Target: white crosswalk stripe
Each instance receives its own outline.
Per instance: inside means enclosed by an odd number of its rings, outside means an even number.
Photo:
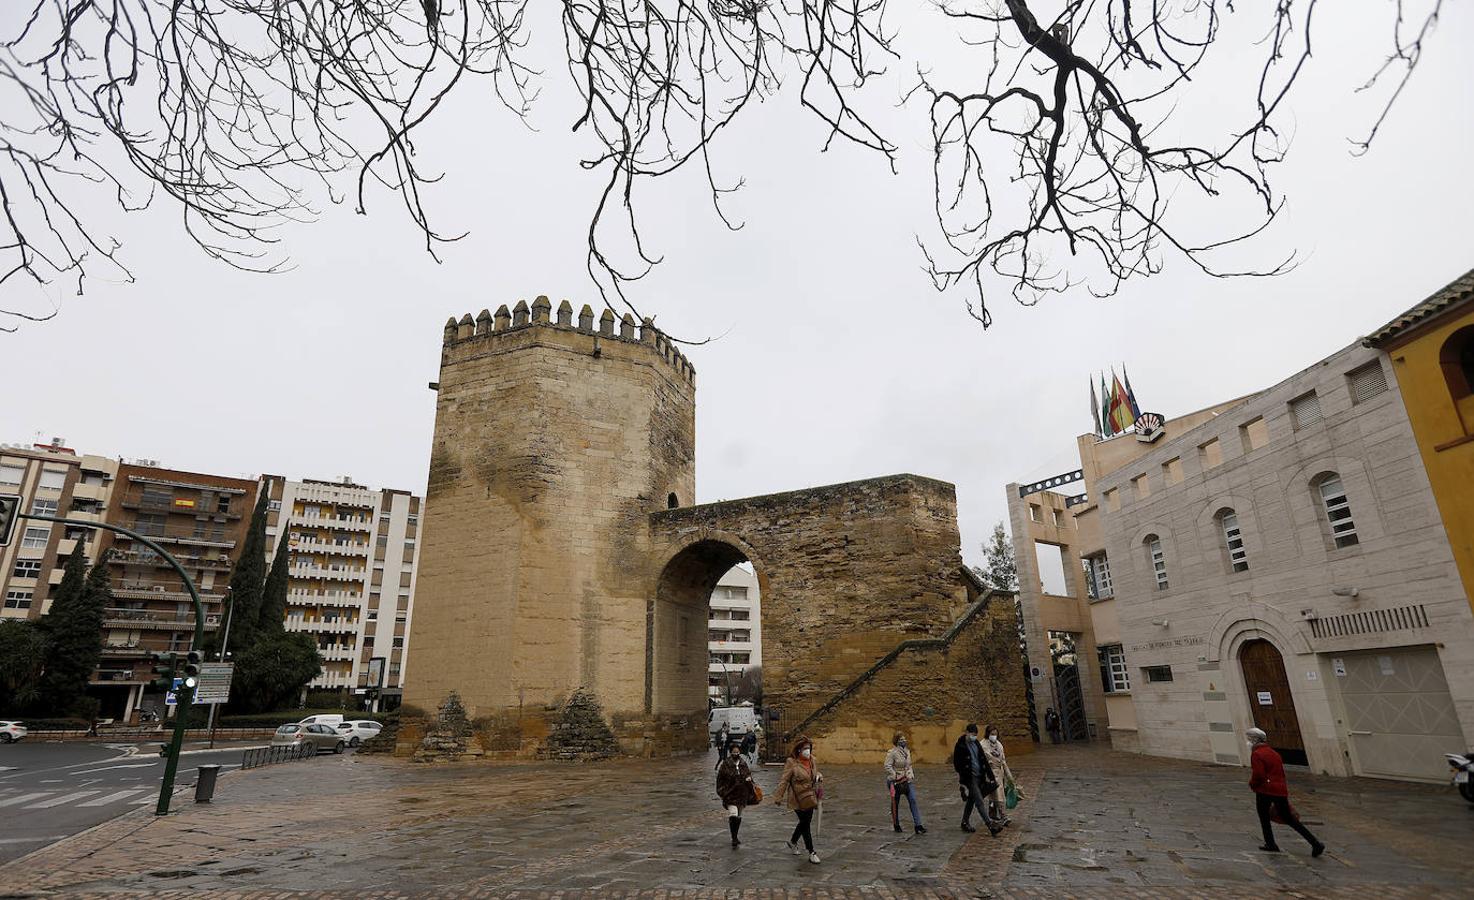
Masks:
[[[13,797],[9,797],[0,801],[0,807],[16,805],[45,797],[52,793],[51,791],[43,791],[43,792],[23,794]]]
[[[96,807],[105,806],[133,796],[141,792],[146,793],[146,791],[140,791],[140,789],[130,789],[120,791],[92,800],[79,804],[81,807]]]
[[[96,790],[86,790],[63,795],[59,797],[53,798],[24,807],[28,810],[39,809],[46,809],[71,803],[82,798],[98,793]]]

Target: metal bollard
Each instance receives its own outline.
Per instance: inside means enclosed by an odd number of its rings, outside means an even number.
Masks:
[[[202,765],[197,767],[198,775],[194,799],[196,803],[209,803],[212,799],[221,766],[217,765]]]

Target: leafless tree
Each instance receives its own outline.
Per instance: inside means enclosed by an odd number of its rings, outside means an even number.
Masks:
[[[100,237],[97,188],[127,211],[164,197],[206,254],[241,268],[276,272],[284,263],[277,226],[313,216],[313,191],[334,195],[349,171],[360,212],[373,184],[395,192],[432,252],[457,236],[437,233],[423,204],[423,190],[440,176],[418,168],[413,137],[457,86],[486,81],[515,114],[526,115],[537,73],[526,63],[528,0],[12,0],[0,13],[0,291],[18,282],[83,284],[97,272],[128,278],[114,239]],[[1234,5],[1227,0],[937,0],[935,13],[954,23],[975,64],[946,77],[919,65],[909,97],[929,103],[937,228],[920,239],[930,275],[940,289],[962,286],[970,313],[987,325],[989,284],[1002,283],[1022,303],[1079,286],[1103,295],[1180,257],[1212,275],[1273,274],[1292,264],[1289,255],[1240,270],[1218,261],[1224,250],[1264,231],[1283,205],[1268,176],[1288,146],[1280,125],[1287,97],[1310,61],[1317,0],[1282,0]],[[894,169],[898,145],[879,128],[872,81],[901,59],[886,19],[888,0],[560,0],[564,57],[583,109],[573,125],[597,147],[582,164],[606,176],[588,225],[588,269],[612,304],[632,305],[624,290],[660,260],[641,238],[636,185],[692,166],[700,168],[719,217],[735,230],[722,200],[743,183],[712,158],[720,137],[752,103],[797,80],[796,100],[826,125],[827,140],[865,147]],[[1365,150],[1418,64],[1443,0],[1425,0],[1415,14],[1392,0],[1392,47],[1364,88],[1394,79],[1381,114],[1354,148]],[[1178,118],[1188,87],[1211,59],[1241,69],[1247,113]],[[34,316],[13,307],[0,292],[0,329]],[[1225,216],[1183,216],[1203,201]],[[1225,220],[1200,234],[1190,224]]]

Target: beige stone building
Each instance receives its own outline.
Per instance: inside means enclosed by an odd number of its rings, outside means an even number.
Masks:
[[[345,477],[337,481],[309,480],[294,481],[269,475],[262,477],[263,490],[268,490],[268,557],[286,540],[291,554],[286,626],[289,631],[310,633],[317,642],[324,669],[310,688],[347,688],[363,695],[373,688],[392,698],[402,692],[413,610],[421,498],[399,490],[366,488]]]
[[[1264,391],[1168,421],[1153,436],[1079,437],[1083,494],[1070,503],[1062,491],[1008,487],[1032,661],[1039,666],[1051,630],[1076,634],[1085,720],[1122,750],[1231,764],[1247,762],[1242,731],[1257,724],[1286,758],[1319,772],[1419,779],[1444,777],[1443,751],[1465,749],[1474,739],[1474,624],[1401,397],[1391,384],[1386,355],[1359,345],[1350,346]],[[1073,597],[1046,596],[1038,585],[1035,541],[1062,545]],[[1036,708],[1054,698],[1035,681]]]

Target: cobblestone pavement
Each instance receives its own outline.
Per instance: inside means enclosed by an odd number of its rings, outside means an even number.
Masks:
[[[768,803],[747,811],[741,849],[731,850],[712,788],[712,758],[572,764],[418,766],[379,758],[327,757],[222,778],[214,804],[188,805],[164,820],[133,813],[0,868],[0,896],[144,894],[182,897],[204,891],[253,899],[297,891],[348,897],[454,896],[571,897],[617,893],[652,897],[809,896],[1165,897],[1377,895],[1390,898],[1474,895],[1460,853],[1474,828],[1474,810],[1445,788],[1291,774],[1296,807],[1331,850],[1313,861],[1301,840],[1286,831],[1280,856],[1262,854],[1245,770],[1153,759],[1073,746],[1019,757],[1014,767],[1028,796],[1001,838],[961,833],[955,776],[930,766],[917,773],[927,835],[892,832],[879,768],[826,768],[826,803],[818,834],[821,866],[784,851],[793,815]],[[776,786],[777,770],[757,773],[766,792]]]

